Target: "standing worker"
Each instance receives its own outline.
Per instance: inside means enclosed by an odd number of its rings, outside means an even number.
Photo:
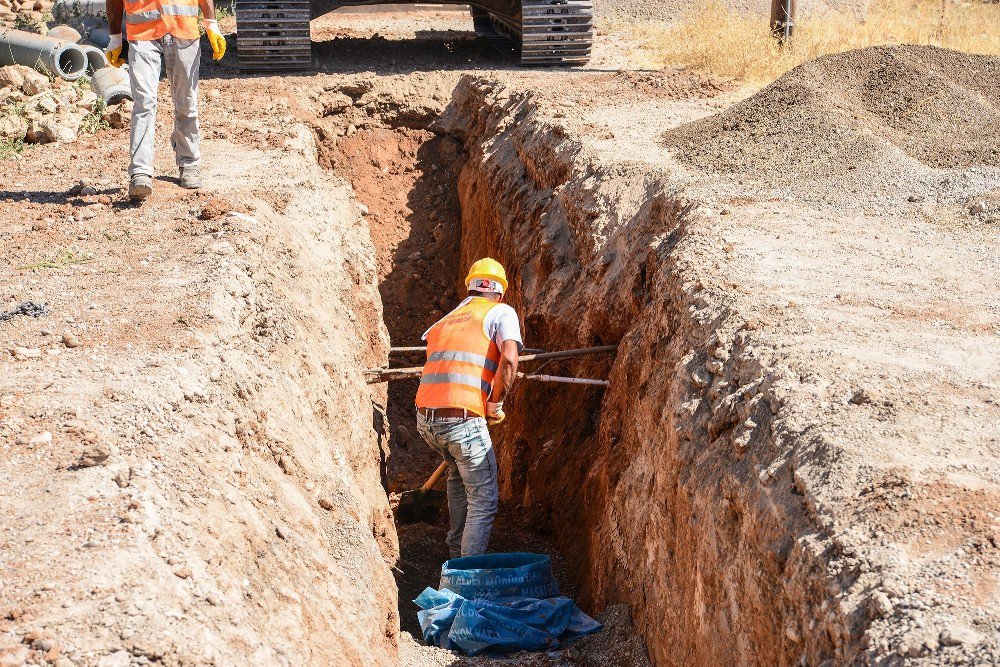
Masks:
[[[129,197],[137,202],[146,199],[152,192],[154,142],[157,92],[161,69],[161,61],[165,60],[174,104],[174,125],[171,142],[180,172],[178,181],[183,188],[196,189],[201,187],[197,91],[200,57],[199,8],[204,17],[204,26],[215,60],[222,59],[226,49],[225,39],[219,31],[212,0],[106,0],[106,10],[112,35],[106,54],[110,63],[119,68],[122,64],[122,12],[129,44],[128,59],[130,80],[134,104],[131,119],[129,185]]]
[[[511,306],[500,303],[508,285],[503,265],[490,258],[483,258],[473,264],[467,277],[468,296],[450,313],[433,325],[422,337],[427,343],[427,357],[416,398],[418,430],[427,443],[441,454],[449,464],[447,490],[451,529],[446,540],[452,558],[481,554],[486,551],[498,503],[498,482],[496,458],[487,425],[497,425],[504,420],[503,402],[515,379],[522,342],[518,316]]]

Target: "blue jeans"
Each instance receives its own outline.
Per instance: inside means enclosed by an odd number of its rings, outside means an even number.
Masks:
[[[440,453],[449,464],[447,488],[451,528],[447,540],[451,558],[485,554],[498,506],[498,478],[495,454],[485,419],[481,417],[427,420],[423,415],[417,414],[417,426],[420,434],[431,447]]]

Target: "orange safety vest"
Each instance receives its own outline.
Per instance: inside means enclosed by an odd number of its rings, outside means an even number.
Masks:
[[[125,18],[127,39],[133,41],[150,41],[159,39],[168,34],[180,39],[199,39],[198,21],[199,9],[198,0],[125,0]]]
[[[499,365],[500,351],[496,343],[485,335],[483,327],[486,314],[499,304],[482,297],[473,297],[470,302],[452,312],[433,325],[427,334],[427,358],[416,397],[417,408],[463,408],[479,416],[485,416],[485,405],[492,390],[492,382]]]

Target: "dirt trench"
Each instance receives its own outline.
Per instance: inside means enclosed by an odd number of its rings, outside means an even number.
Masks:
[[[423,332],[464,298],[464,270],[469,262],[463,255],[463,207],[460,184],[467,163],[467,148],[458,134],[445,131],[437,122],[445,106],[402,100],[390,90],[382,88],[363,93],[365,113],[349,112],[331,117],[321,114],[314,126],[318,139],[318,162],[351,183],[371,233],[385,323],[392,346],[419,346]],[[440,463],[440,457],[427,446],[416,432],[414,402],[418,381],[391,382],[384,390],[384,413],[389,451],[383,482],[393,501],[402,491],[419,487]],[[449,557],[445,543],[448,521],[446,505],[435,524],[397,525],[400,557],[394,569],[398,588],[398,611],[401,631],[419,641],[421,633],[412,601],[426,586],[437,586],[441,564]],[[648,665],[643,640],[634,634],[628,608],[618,604],[598,615],[607,628],[603,634],[577,642],[572,650],[520,655],[517,664],[549,665],[596,664]],[[570,558],[558,548],[550,524],[526,513],[524,507],[514,498],[503,499],[490,542],[490,551],[531,551],[550,554],[563,594],[576,598],[580,582],[570,574]],[[401,664],[493,664],[491,657],[463,658],[428,647],[416,650],[404,641],[401,646]],[[424,353],[406,353],[390,357],[394,366],[421,365]],[[319,107],[328,108],[324,100],[340,94],[334,90],[319,96]],[[501,455],[504,430],[493,432]],[[357,96],[356,86],[344,90]]]
[[[885,539],[883,508],[942,495],[887,464],[899,447],[898,432],[882,425],[895,417],[859,387],[877,380],[846,356],[826,368],[816,361],[841,353],[789,350],[787,342],[815,327],[787,298],[776,311],[756,296],[774,288],[772,283],[746,288],[728,268],[735,261],[731,232],[756,225],[761,212],[750,210],[734,223],[715,222],[707,204],[691,199],[666,167],[614,159],[579,140],[533,92],[466,75],[451,94],[427,104],[384,88],[327,90],[334,100],[357,96],[352,107],[316,120],[321,162],[350,181],[366,215],[376,252],[385,319],[393,345],[418,345],[419,334],[459,300],[461,269],[480,256],[491,255],[509,267],[510,301],[522,316],[526,344],[551,350],[619,343],[618,355],[550,363],[547,373],[611,379],[609,390],[524,383],[512,393],[508,421],[494,433],[501,474],[501,516],[491,549],[528,548],[554,553],[565,590],[594,615],[614,609],[633,620],[640,640],[624,632],[634,650],[617,664],[641,664],[647,650],[653,664],[812,664],[892,661],[939,651],[944,659],[987,654],[989,648],[951,644],[975,608],[960,592],[939,594],[923,586],[907,560],[910,547]],[[384,404],[391,439],[385,484],[390,493],[419,485],[438,462],[412,429],[414,383],[391,386]],[[437,526],[400,527],[399,614],[403,631],[417,636],[412,597],[435,580],[444,554],[444,516]],[[610,654],[581,642],[577,659],[597,665]],[[959,538],[982,548],[982,523],[975,518]],[[934,626],[925,630],[924,599],[941,606]],[[568,657],[539,655],[523,659],[558,665]]]
[[[708,461],[711,447],[744,449],[769,437],[770,413],[758,364],[730,360],[743,342],[730,318],[706,307],[696,320],[681,316],[699,297],[679,287],[671,252],[681,240],[692,207],[646,172],[601,173],[602,165],[578,164],[580,148],[563,128],[540,119],[532,96],[467,76],[447,104],[415,104],[386,88],[327,90],[315,101],[322,110],[345,95],[354,98],[354,106],[316,119],[320,163],[351,183],[373,239],[385,322],[393,346],[420,345],[420,335],[462,298],[461,269],[480,256],[493,255],[506,265],[512,282],[510,301],[521,314],[526,344],[552,350],[621,343],[620,354],[546,364],[545,373],[612,379],[612,390],[524,382],[512,395],[509,421],[493,433],[501,472],[501,511],[490,550],[534,550],[552,554],[564,592],[577,598],[586,611],[619,620],[602,645],[582,643],[571,657],[586,664],[646,664],[646,648],[656,664],[792,663],[804,653],[785,629],[799,626],[824,597],[808,554],[797,554],[800,581],[781,586],[794,534],[806,532],[805,510],[792,485],[781,485],[783,499],[759,497],[759,445],[727,472]],[[413,402],[417,381],[389,383],[383,404],[390,449],[383,482],[390,495],[420,485],[440,461],[415,432]],[[446,509],[435,525],[397,526],[401,554],[396,568],[401,631],[421,637],[411,599],[437,580],[445,551]],[[813,657],[837,654],[831,633],[843,633],[842,620],[834,616],[809,639]],[[539,664],[563,664],[566,656],[541,654],[521,658]],[[393,358],[394,365],[420,365],[420,354]],[[633,615],[643,637],[630,634]]]

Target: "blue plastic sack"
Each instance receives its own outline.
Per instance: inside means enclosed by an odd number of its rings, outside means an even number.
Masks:
[[[425,640],[447,649],[460,649],[472,656],[484,651],[509,652],[524,650],[552,650],[588,633],[599,631],[603,627],[584,613],[568,597],[560,596],[548,556],[535,553],[486,554],[447,561],[442,568],[441,589],[428,588],[414,601],[421,609],[418,616]]]

